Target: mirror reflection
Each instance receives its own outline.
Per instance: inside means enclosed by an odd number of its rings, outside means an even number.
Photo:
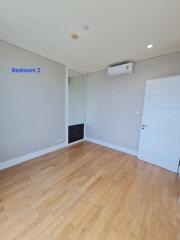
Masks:
[[[85,111],[85,75],[82,74],[73,70],[69,69],[68,74],[68,121],[69,129],[68,127],[69,135],[69,143],[75,142],[80,140],[84,138],[84,131]]]

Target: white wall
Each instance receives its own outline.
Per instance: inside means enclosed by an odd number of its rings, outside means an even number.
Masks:
[[[74,77],[69,78],[68,93],[68,100],[69,122],[68,120],[69,125],[73,125],[77,124],[84,123],[85,117],[85,76],[83,75],[79,75]]]
[[[86,137],[92,138],[123,147],[136,151],[138,150],[141,121],[144,98],[146,80],[160,78],[166,76],[176,75],[180,74],[180,52],[171,54],[147,60],[138,62],[137,61],[134,75],[129,75],[108,79],[106,75],[106,70],[88,74],[87,83],[87,97],[86,122],[87,126],[86,133]],[[141,112],[138,116],[137,112]]]
[[[9,44],[3,41],[0,41],[0,162],[6,161],[12,159],[46,148],[59,144],[58,139],[64,141],[65,135],[65,66],[61,64],[54,62],[25,50]],[[26,68],[39,67],[41,68],[41,73],[18,73],[14,74],[10,71],[12,67],[22,67]]]

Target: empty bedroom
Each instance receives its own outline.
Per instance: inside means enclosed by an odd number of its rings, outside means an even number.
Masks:
[[[180,0],[133,0],[95,0],[0,0],[0,240],[180,240],[180,65]]]

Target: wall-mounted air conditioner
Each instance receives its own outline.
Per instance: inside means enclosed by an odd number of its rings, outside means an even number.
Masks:
[[[125,63],[114,66],[110,66],[108,69],[107,75],[109,76],[107,77],[112,77],[128,74],[132,74],[134,71],[134,62],[127,62],[129,63]]]

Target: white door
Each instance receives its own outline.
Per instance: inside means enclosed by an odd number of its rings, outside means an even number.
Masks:
[[[167,169],[176,172],[177,170],[180,157],[180,76],[175,76],[167,78],[147,81],[145,97],[143,116],[139,152],[139,158],[143,160]]]

